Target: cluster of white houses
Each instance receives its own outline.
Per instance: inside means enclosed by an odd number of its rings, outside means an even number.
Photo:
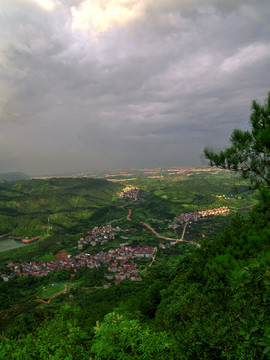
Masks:
[[[128,185],[121,191],[123,192],[117,193],[117,194],[120,199],[128,199],[132,200],[136,199],[136,197],[138,193],[138,188],[133,186],[134,185]]]
[[[109,240],[113,240],[115,238],[116,232],[119,232],[123,230],[119,227],[114,228],[109,224],[104,226],[99,227],[95,227],[90,231],[88,231],[89,235],[84,238],[80,238],[78,242],[78,248],[82,250],[84,245],[90,244],[94,246],[98,243],[99,243],[103,244]]]
[[[137,247],[133,247],[128,244],[122,244],[120,247],[111,249],[107,252],[101,251],[96,254],[92,254],[83,253],[73,257],[65,253],[55,254],[57,261],[32,261],[29,263],[15,263],[9,262],[8,266],[11,271],[10,275],[1,274],[3,281],[7,281],[15,275],[21,276],[25,276],[29,275],[41,277],[48,275],[51,272],[58,270],[62,270],[71,271],[71,277],[75,276],[78,268],[87,267],[92,269],[99,267],[103,264],[107,269],[109,273],[104,276],[112,281],[114,279],[116,284],[117,284],[125,279],[129,279],[133,281],[140,281],[141,279],[138,273],[137,266],[134,260],[144,258],[152,258],[157,250],[157,248],[149,246]]]
[[[229,200],[233,200],[231,199],[236,200],[240,200],[243,198],[239,196],[238,197],[232,196],[234,195],[227,196],[223,194],[224,195],[214,195],[218,198],[223,198]]]
[[[198,212],[201,217],[203,217],[211,215],[219,215],[224,214],[230,212],[230,209],[226,206],[222,206],[222,207],[211,209],[203,210]]]
[[[179,223],[177,224],[182,224],[189,221],[197,221],[199,218],[214,215],[219,215],[224,214],[229,212],[230,210],[228,207],[224,206],[221,207],[212,209],[203,210],[194,212],[184,213],[178,216],[174,217],[174,222]],[[175,226],[174,224],[170,224],[169,227],[170,228],[174,228]]]

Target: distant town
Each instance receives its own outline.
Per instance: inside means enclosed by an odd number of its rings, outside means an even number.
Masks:
[[[100,178],[104,178],[108,180],[113,182],[135,180],[139,176],[144,176],[150,179],[161,178],[165,176],[172,176],[184,174],[188,176],[198,173],[205,172],[217,173],[224,170],[219,169],[207,168],[199,168],[181,167],[163,168],[159,167],[154,169],[149,168],[119,169],[113,169],[106,172],[100,172],[96,171],[90,172],[85,172],[69,174],[63,174],[39,175],[31,177],[34,179],[48,179],[56,177],[61,178],[67,178],[72,177],[76,178],[81,177]],[[26,177],[27,175],[22,174]]]

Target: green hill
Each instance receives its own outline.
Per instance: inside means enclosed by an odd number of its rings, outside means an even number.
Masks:
[[[54,231],[61,231],[67,233],[73,233],[82,231],[90,217],[96,210],[109,204],[117,198],[116,194],[123,186],[105,180],[82,178],[53,178],[46,180],[35,180],[21,181],[17,183],[8,183],[0,184],[0,234],[10,232],[16,236],[31,237],[40,235],[48,230],[48,216],[50,224]]]

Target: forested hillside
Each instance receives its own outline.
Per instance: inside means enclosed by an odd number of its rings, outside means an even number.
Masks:
[[[48,217],[54,232],[60,231],[68,233],[73,233],[80,232],[85,226],[85,220],[89,218],[96,210],[109,204],[118,197],[116,194],[122,188],[121,185],[104,180],[100,180],[83,178],[54,178],[46,180],[34,180],[15,182],[7,182],[0,184],[0,234],[11,232],[13,236],[32,237],[41,235],[47,232],[48,224]]]

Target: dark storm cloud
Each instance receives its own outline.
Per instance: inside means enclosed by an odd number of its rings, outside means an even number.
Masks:
[[[90,1],[15,0],[0,3],[0,28],[2,36],[0,42],[0,157],[2,171],[19,170],[34,174],[41,173],[68,172],[113,167],[174,166],[201,166],[200,155],[204,146],[225,146],[233,128],[247,128],[252,98],[263,102],[269,89],[269,63],[270,59],[269,24],[270,9],[267,1],[225,1],[209,0],[204,2],[181,0],[138,1],[100,0]]]

